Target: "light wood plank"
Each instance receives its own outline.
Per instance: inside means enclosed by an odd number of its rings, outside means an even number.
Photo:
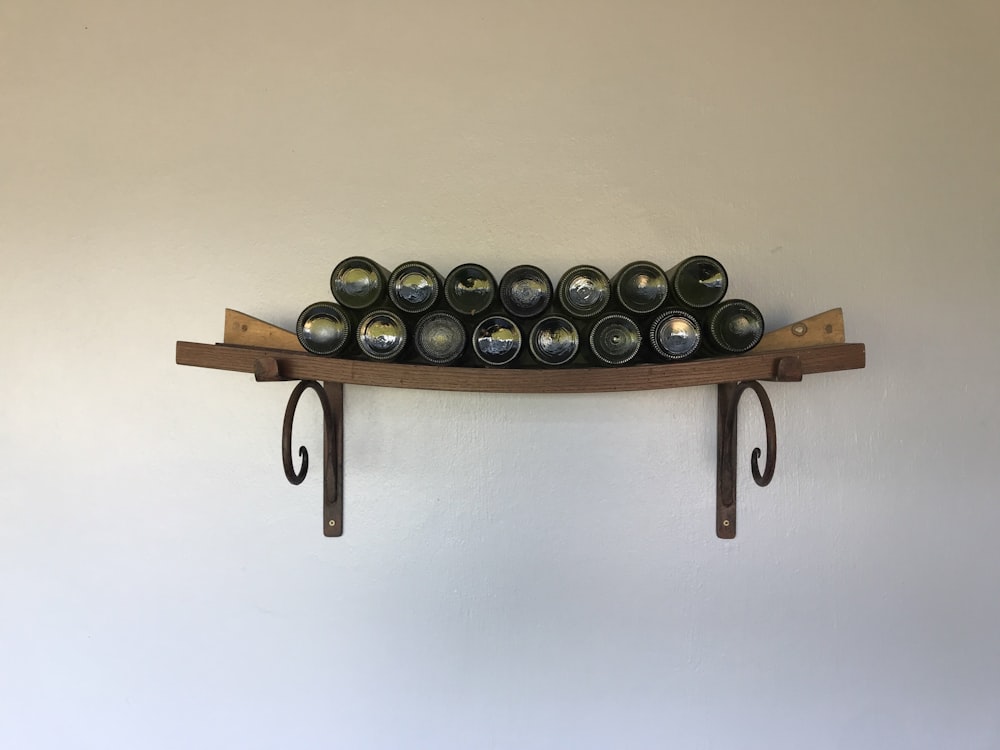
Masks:
[[[763,352],[826,345],[843,344],[846,340],[843,313],[841,308],[835,308],[766,334],[752,351]]]
[[[305,352],[295,333],[235,310],[225,309],[224,343],[236,345],[268,348],[301,352]]]

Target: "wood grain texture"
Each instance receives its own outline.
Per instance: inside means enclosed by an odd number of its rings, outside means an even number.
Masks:
[[[846,340],[843,313],[841,308],[835,308],[766,334],[753,350],[754,353],[825,345],[844,344]]]
[[[305,352],[295,333],[235,310],[225,309],[224,343],[228,344],[259,347],[301,352]]]
[[[779,380],[779,362],[786,357],[798,357],[803,375],[863,368],[865,364],[865,345],[857,343],[774,351],[675,363],[640,365],[618,368],[581,368],[565,370],[464,368],[386,363],[330,358],[305,353],[281,352],[271,349],[178,341],[176,347],[176,364],[255,374],[258,358],[274,358],[282,379],[298,380],[307,379],[357,385],[433,390],[508,393],[573,393],[639,391],[753,380]]]

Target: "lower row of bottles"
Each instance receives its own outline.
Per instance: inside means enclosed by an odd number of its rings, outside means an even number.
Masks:
[[[316,302],[303,310],[297,321],[296,334],[304,349],[315,354],[346,358],[431,364],[499,367],[622,366],[646,361],[665,362],[685,360],[698,356],[715,356],[745,353],[758,344],[764,332],[764,322],[758,307],[744,300],[730,299],[705,310],[691,310],[678,307],[663,310],[651,318],[616,311],[586,322],[559,314],[544,315],[526,326],[503,314],[488,314],[468,325],[450,312],[439,310],[412,317],[390,309],[370,310],[361,316],[333,302]]]

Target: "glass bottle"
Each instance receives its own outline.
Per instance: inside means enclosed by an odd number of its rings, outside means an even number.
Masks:
[[[547,274],[540,268],[530,265],[519,265],[508,270],[501,278],[499,294],[502,305],[509,314],[518,318],[530,318],[538,316],[548,308],[552,297],[552,284]]]
[[[657,357],[664,360],[676,361],[690,358],[697,352],[702,338],[701,327],[696,318],[688,312],[680,309],[669,309],[662,312],[651,325],[649,331],[649,338],[652,349]]]
[[[375,306],[384,300],[387,292],[387,281],[389,273],[386,269],[369,258],[358,256],[354,256],[345,259],[336,265],[331,275],[330,285],[332,293],[336,301],[345,308],[358,310]]]
[[[674,299],[684,306],[697,309],[710,307],[721,301],[725,295],[728,287],[728,276],[722,264],[717,260],[708,256],[698,255],[689,257],[666,271]]]
[[[642,340],[641,332],[635,320],[625,314],[613,313],[599,318],[590,329],[589,335],[590,353],[600,364],[615,366],[625,365],[633,360],[638,354]]]
[[[472,316],[481,314],[490,309],[495,300],[497,292],[497,283],[490,271],[480,264],[467,263],[455,267],[448,275],[444,283],[444,296],[451,310],[461,315]]]
[[[433,307],[439,296],[442,284],[440,277],[432,267],[424,263],[416,261],[408,261],[397,266],[389,277],[388,292],[391,301],[401,312],[413,314],[424,312]]]
[[[586,265],[577,265],[566,271],[560,279],[558,286],[558,298],[561,306],[569,316],[576,318],[591,318],[600,314],[607,306],[611,299],[611,286],[607,275],[597,267]]]
[[[515,362],[520,354],[522,346],[522,337],[519,326],[510,318],[502,315],[491,315],[482,320],[474,327],[472,335],[472,350],[480,363],[491,366],[506,366]]]
[[[305,350],[314,354],[329,356],[336,356],[344,351],[351,336],[351,319],[347,312],[336,303],[323,301],[314,303],[306,307],[299,315],[296,325],[296,334],[299,342]]]
[[[760,310],[750,302],[740,299],[732,299],[721,303],[708,311],[704,326],[707,346],[715,352],[725,354],[737,354],[749,351],[758,344],[764,334],[764,321]]]
[[[612,288],[621,308],[631,313],[645,315],[653,313],[665,303],[669,295],[669,282],[662,268],[656,264],[649,261],[634,261],[623,268],[612,278]]]
[[[421,316],[414,329],[413,336],[414,348],[419,357],[430,364],[441,365],[453,364],[459,360],[465,352],[467,339],[464,327],[455,316],[445,311],[434,311]]]
[[[573,322],[563,316],[555,315],[548,315],[538,320],[532,329],[529,336],[529,349],[534,360],[540,364],[550,366],[559,366],[568,364],[575,358],[579,350],[580,342],[579,332]]]
[[[407,329],[402,319],[395,311],[380,309],[369,313],[362,318],[357,327],[357,342],[362,354],[367,358],[374,360],[387,361],[398,359],[401,355],[407,342]]]

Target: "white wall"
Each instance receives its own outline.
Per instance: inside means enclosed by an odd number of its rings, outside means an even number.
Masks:
[[[993,0],[949,2],[422,2],[289,0],[281,3],[9,0],[0,7],[0,314],[4,324],[0,414],[0,746],[8,748],[995,748],[1000,746],[1000,665],[996,467],[999,357],[991,335],[1000,244],[1000,11]],[[508,396],[346,388],[346,536],[332,541],[321,536],[319,474],[294,489],[280,472],[280,424],[290,384],[256,384],[250,376],[175,366],[175,340],[220,341],[225,306],[289,326],[305,304],[328,297],[328,271],[346,254],[372,254],[389,266],[415,255],[445,270],[462,260],[486,261],[495,272],[533,261],[555,275],[580,259],[612,269],[641,256],[669,263],[698,251],[718,255],[731,270],[733,294],[757,300],[773,328],[837,305],[845,309],[849,339],[868,344],[868,369],[768,386],[778,416],[779,458],[774,484],[761,491],[741,468],[739,538],[714,538],[714,389],[591,396]],[[750,397],[741,418],[741,466],[764,433]],[[296,439],[316,446],[318,408],[300,410]]]

